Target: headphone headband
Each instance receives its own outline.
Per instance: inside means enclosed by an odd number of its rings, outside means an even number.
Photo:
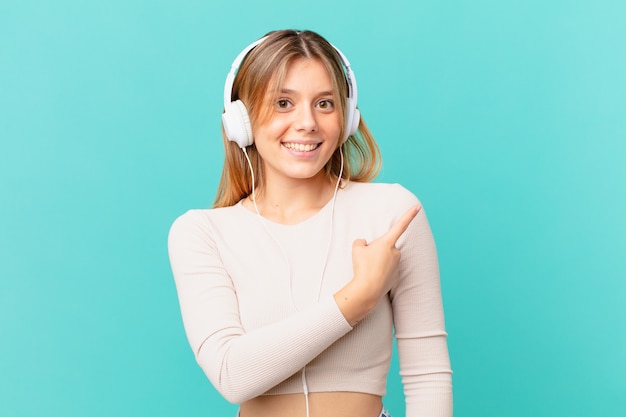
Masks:
[[[223,125],[227,138],[231,141],[235,142],[242,148],[252,145],[254,141],[249,116],[244,104],[241,100],[232,101],[232,90],[236,73],[239,67],[249,52],[268,38],[268,35],[257,40],[249,45],[240,52],[231,65],[231,68],[226,78],[224,89],[224,112],[222,116]],[[331,44],[333,48],[338,54],[344,69],[344,75],[348,83],[348,96],[346,104],[345,134],[342,143],[346,141],[348,137],[356,133],[360,119],[360,113],[357,107],[357,100],[358,94],[356,80],[348,60],[345,56],[338,48]]]
[[[248,53],[267,38],[266,36],[261,38],[247,46],[245,49],[240,52],[231,65],[231,68],[227,76],[224,88],[224,103],[226,108],[227,103],[231,103],[232,89],[236,72],[244,59]]]
[[[351,68],[350,62],[344,54],[335,46],[332,43],[331,45],[338,54],[340,58],[345,69],[345,75],[348,82],[349,90],[348,94],[348,98],[354,101],[356,107],[358,95],[356,80],[354,73]]]

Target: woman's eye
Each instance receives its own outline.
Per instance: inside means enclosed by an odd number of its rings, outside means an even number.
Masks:
[[[328,110],[333,108],[334,104],[331,100],[322,100],[318,103],[318,107],[322,109]]]
[[[290,103],[288,100],[284,99],[281,99],[277,101],[277,107],[280,109],[286,109],[290,107]]]

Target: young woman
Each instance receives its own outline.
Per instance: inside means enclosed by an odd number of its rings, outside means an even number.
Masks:
[[[392,351],[392,336],[396,337],[408,417],[452,416],[451,372],[447,347],[436,251],[428,222],[417,198],[398,184],[371,183],[381,165],[378,147],[356,108],[357,86],[349,63],[343,54],[315,32],[287,30],[272,32],[248,47],[235,60],[225,86],[224,140],[226,156],[220,185],[213,210],[191,210],[176,220],[170,232],[169,251],[185,328],[196,359],[216,389],[229,401],[240,405],[240,417],[370,417],[389,416],[382,403]]]

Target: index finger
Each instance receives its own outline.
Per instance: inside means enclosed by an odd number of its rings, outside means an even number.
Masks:
[[[411,222],[423,207],[416,205],[405,212],[391,227],[382,237],[388,242],[393,245],[395,245],[400,236],[405,232]]]

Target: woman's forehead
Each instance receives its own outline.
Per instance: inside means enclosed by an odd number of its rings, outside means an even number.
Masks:
[[[285,90],[294,90],[303,86],[308,87],[314,84],[319,86],[324,85],[324,90],[329,90],[334,94],[336,87],[333,78],[326,64],[321,59],[314,57],[296,57],[277,70],[270,79],[268,85],[266,92],[269,94],[275,94]]]

